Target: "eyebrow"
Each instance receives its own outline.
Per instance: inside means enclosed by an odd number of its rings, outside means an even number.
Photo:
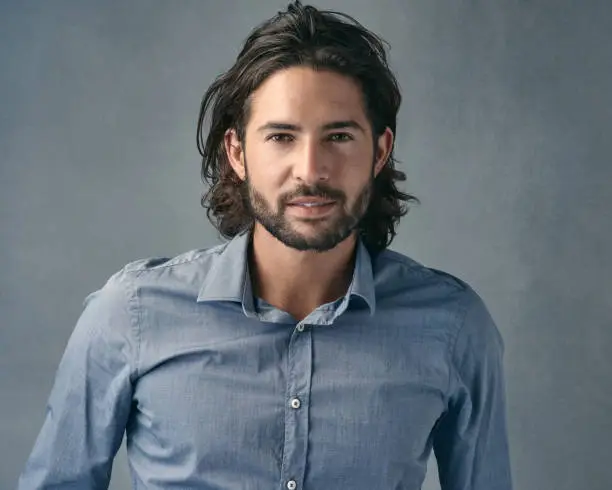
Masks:
[[[328,130],[352,128],[365,133],[365,129],[355,120],[342,120],[328,123],[322,126],[322,130],[326,131]],[[300,132],[303,128],[300,126],[295,124],[271,121],[261,126],[257,130],[259,133],[267,130],[280,130]]]

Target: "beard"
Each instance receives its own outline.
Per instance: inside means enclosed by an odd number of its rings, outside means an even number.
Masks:
[[[330,187],[326,184],[316,184],[311,186],[301,185],[293,191],[278,196],[276,212],[265,197],[252,186],[247,170],[245,203],[253,218],[257,222],[273,236],[288,247],[301,251],[309,251],[324,252],[332,249],[349,237],[358,227],[369,206],[374,187],[374,165],[372,165],[372,171],[368,180],[359,193],[350,209],[346,209],[346,195],[342,191]],[[289,201],[299,197],[318,197],[334,200],[336,208],[333,215],[323,220],[309,221],[310,225],[314,230],[310,233],[302,233],[292,225],[285,212]]]

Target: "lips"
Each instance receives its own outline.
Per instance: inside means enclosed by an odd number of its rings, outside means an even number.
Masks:
[[[312,207],[316,207],[330,205],[335,203],[335,201],[327,199],[313,198],[298,198],[287,203],[288,205],[293,206]]]
[[[336,209],[337,201],[319,197],[304,196],[287,202],[286,209],[289,214],[300,220],[306,220],[308,221],[324,219]]]

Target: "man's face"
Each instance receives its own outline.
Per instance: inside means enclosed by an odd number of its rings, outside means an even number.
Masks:
[[[301,66],[273,73],[252,95],[250,115],[239,157],[242,167],[237,170],[246,181],[248,192],[248,203],[257,225],[262,226],[271,234],[287,246],[300,250],[328,251],[347,238],[354,231],[369,205],[374,178],[386,161],[384,143],[390,140],[388,135],[375,149],[371,129],[364,110],[360,88],[352,79],[332,72],[317,72]]]

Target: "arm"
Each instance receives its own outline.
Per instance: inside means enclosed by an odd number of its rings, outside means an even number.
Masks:
[[[87,296],[84,302],[84,309],[69,340],[58,369],[48,403],[44,422],[19,481],[18,490],[66,489],[88,490],[108,488],[114,456],[120,447],[130,409],[136,349],[135,322],[131,303],[127,294],[127,279],[121,272],[111,277],[103,288]]]
[[[451,351],[452,363],[448,408],[436,426],[434,434],[434,451],[438,464],[439,477],[442,490],[511,490],[512,486],[507,435],[503,359],[504,345],[500,334],[482,300],[473,290],[468,290],[463,324],[458,333]]]

